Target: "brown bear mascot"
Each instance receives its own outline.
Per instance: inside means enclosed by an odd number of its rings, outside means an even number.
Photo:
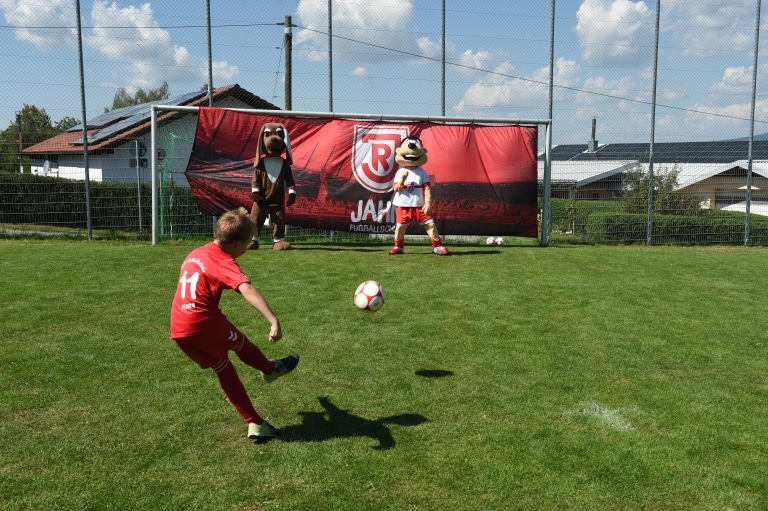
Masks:
[[[296,197],[295,184],[292,173],[292,155],[288,132],[285,126],[279,123],[265,123],[260,130],[252,182],[252,197],[253,203],[250,215],[256,227],[255,235],[247,248],[251,250],[258,249],[261,230],[269,216],[273,229],[273,250],[288,250],[292,247],[286,240],[285,208],[294,204]],[[286,186],[288,195],[286,200]]]

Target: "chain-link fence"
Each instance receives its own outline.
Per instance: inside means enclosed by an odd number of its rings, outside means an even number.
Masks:
[[[547,188],[553,201],[541,223],[548,243],[616,242],[768,244],[768,145],[763,136],[768,118],[760,36],[760,0],[715,0],[704,4],[667,0],[654,2],[611,1],[487,2],[481,6],[445,1],[362,4],[345,0],[302,0],[245,12],[237,2],[189,3],[181,14],[175,1],[139,6],[98,3],[86,6],[78,21],[80,2],[60,2],[29,10],[25,1],[1,5],[6,21],[0,33],[9,71],[0,78],[7,92],[0,100],[0,109],[9,124],[0,135],[0,229],[10,235],[65,235],[149,239],[152,213],[151,161],[155,158],[161,170],[159,196],[162,239],[199,234],[209,236],[213,219],[199,213],[182,173],[195,128],[176,130],[151,155],[148,105],[126,113],[119,100],[153,98],[146,92],[167,91],[159,101],[230,107],[279,108],[294,110],[505,118],[552,119],[552,167],[540,161],[540,202]],[[223,92],[215,103],[201,86]],[[538,149],[543,156],[545,137],[540,136]]]

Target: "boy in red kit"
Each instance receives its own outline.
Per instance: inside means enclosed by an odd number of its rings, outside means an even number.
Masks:
[[[270,322],[269,342],[275,342],[282,338],[281,324],[265,299],[242,271],[235,259],[245,253],[255,227],[247,210],[243,207],[223,214],[215,224],[214,241],[191,251],[182,264],[176,292],[172,304],[170,319],[170,335],[185,354],[204,369],[213,369],[226,396],[248,425],[248,438],[255,440],[274,437],[280,433],[257,413],[227,353],[231,351],[246,364],[262,372],[264,380],[270,382],[292,371],[299,363],[299,354],[293,354],[281,359],[271,360],[226,318],[219,307],[222,292],[227,288],[236,291]]]

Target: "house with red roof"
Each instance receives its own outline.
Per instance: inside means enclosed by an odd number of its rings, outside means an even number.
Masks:
[[[172,98],[116,109],[87,120],[88,176],[91,181],[151,182],[151,156],[148,152],[151,144],[151,106],[156,105],[179,106],[209,106],[208,90],[202,90]],[[78,180],[85,180],[85,166],[83,124],[73,127],[56,136],[24,149],[23,154],[31,160],[31,173]],[[174,181],[180,184],[187,184],[183,174],[190,154],[196,126],[196,116],[190,113],[178,112],[161,112],[158,116],[157,159],[164,162],[165,170],[173,173]],[[235,84],[213,89],[212,102],[213,107],[280,110],[274,105]]]

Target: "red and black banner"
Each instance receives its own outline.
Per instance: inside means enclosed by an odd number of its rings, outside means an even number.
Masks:
[[[394,161],[395,151],[404,136],[418,136],[428,151],[428,161],[423,167],[431,177],[433,214],[442,235],[503,235],[537,237],[537,127],[417,122],[400,123],[323,118],[299,118],[257,114],[217,108],[200,108],[192,153],[185,174],[201,211],[215,216],[240,206],[251,208],[251,177],[260,125],[277,121],[287,127],[293,158],[292,168],[297,192],[296,203],[286,210],[287,224],[295,226],[354,232],[388,233],[394,230],[394,214],[392,182],[398,166]],[[423,228],[411,226],[412,233],[423,234]]]

